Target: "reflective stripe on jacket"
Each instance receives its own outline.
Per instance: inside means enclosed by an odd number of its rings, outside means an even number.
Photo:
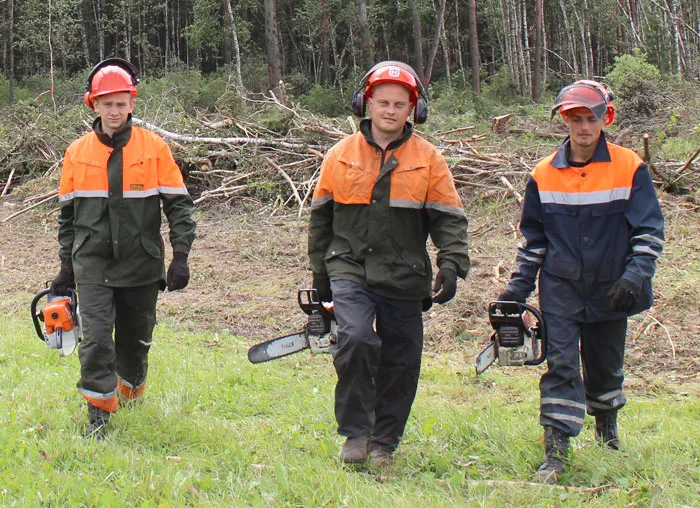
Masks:
[[[132,127],[130,117],[126,129],[110,137],[102,133],[98,117],[93,127],[94,131],[83,136],[69,146],[65,155],[59,189],[61,212],[59,223],[60,258],[63,266],[73,267],[77,283],[103,284],[113,286],[137,286],[164,280],[164,245],[160,234],[161,218],[160,201],[170,226],[170,242],[174,251],[188,253],[195,236],[195,224],[192,218],[194,205],[167,144],[156,134],[138,127]]]
[[[520,229],[525,239],[518,250],[517,266],[506,289],[527,296],[534,290],[537,273],[540,269],[540,304],[543,311],[583,321],[600,321],[624,317],[624,313],[610,312],[607,293],[615,282],[623,276],[642,288],[641,300],[631,314],[637,313],[650,307],[653,301],[651,280],[655,272],[655,263],[663,248],[664,236],[664,220],[647,166],[633,151],[608,142],[602,134],[591,162],[581,167],[571,167],[566,159],[567,139],[556,152],[538,163],[527,182]]]
[[[322,165],[318,184],[313,195],[308,244],[312,272],[318,275],[327,275],[333,280],[351,280],[382,296],[410,300],[428,298],[431,292],[432,269],[426,246],[428,235],[438,249],[437,264],[438,268],[450,268],[464,279],[469,269],[466,215],[451,174],[442,155],[428,142],[413,134],[412,126],[408,124],[403,136],[389,145],[384,152],[371,138],[371,120],[362,120],[360,131],[339,142],[329,150]]]

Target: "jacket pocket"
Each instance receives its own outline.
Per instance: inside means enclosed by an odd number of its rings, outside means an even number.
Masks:
[[[417,203],[422,207],[426,201],[428,193],[430,176],[428,167],[424,165],[408,165],[396,168],[393,172],[391,178],[391,196],[392,206],[397,206],[401,207],[402,203],[411,208],[416,208]]]
[[[324,257],[324,261],[329,261],[341,256],[350,252],[351,250],[349,243],[345,238],[334,237],[329,246]]]
[[[620,214],[625,212],[626,204],[626,200],[617,200],[607,203],[603,203],[591,205],[591,212],[592,216],[603,216],[615,214]]]
[[[141,234],[140,238],[141,244],[144,249],[149,255],[155,259],[160,259],[162,256],[162,248],[155,242],[151,239]]]
[[[90,233],[80,233],[76,234],[76,237],[73,244],[71,253],[74,257],[79,250],[84,245],[85,245],[90,236]]]

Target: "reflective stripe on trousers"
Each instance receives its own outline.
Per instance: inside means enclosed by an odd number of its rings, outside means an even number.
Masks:
[[[116,396],[117,375],[134,386],[142,385],[146,378],[148,367],[148,353],[151,345],[152,333],[156,320],[155,314],[159,283],[155,282],[144,286],[119,288],[93,284],[80,284],[78,288],[79,303],[84,337],[80,344],[79,355],[81,366],[81,378],[78,384],[78,389],[83,395],[95,398],[96,393],[105,396]]]
[[[544,317],[547,334],[547,370],[540,380],[541,405],[540,424],[554,427],[571,436],[578,435],[583,425],[585,413],[595,415],[620,409],[626,402],[623,392],[623,365],[627,319],[588,323],[575,321],[545,312]],[[583,376],[580,370],[583,363]]]

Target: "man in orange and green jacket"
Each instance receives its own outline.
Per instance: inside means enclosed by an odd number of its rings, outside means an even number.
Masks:
[[[110,415],[117,410],[119,398],[134,399],[142,395],[145,386],[158,291],[168,287],[170,291],[184,288],[189,282],[188,254],[195,237],[194,205],[167,144],[154,133],[132,125],[131,116],[135,102],[138,71],[128,62],[115,57],[99,63],[89,75],[85,103],[99,114],[92,131],[72,143],[66,151],[59,188],[60,217],[58,238],[60,247],[61,270],[51,284],[52,293],[60,294],[77,285],[84,336],[79,349],[81,372],[78,390],[88,402],[89,436],[102,437]],[[169,223],[173,259],[166,276],[164,265],[165,247],[160,234],[161,220],[161,204]]]
[[[466,218],[463,206],[444,158],[433,145],[416,135],[408,118],[413,111],[417,124],[426,120],[428,98],[413,69],[400,62],[388,61],[377,64],[365,75],[353,100],[354,113],[362,117],[369,108],[370,118],[361,121],[359,131],[332,147],[325,157],[312,201],[308,246],[313,282],[322,301],[333,301],[338,330],[338,348],[334,355],[334,364],[338,377],[335,394],[335,411],[339,433],[347,438],[340,455],[345,463],[361,463],[368,459],[376,465],[391,462],[404,430],[416,392],[420,370],[423,336],[422,310],[427,310],[434,301],[442,305],[455,296],[458,277],[465,278],[469,268]],[[429,235],[437,249],[437,275],[431,291],[432,267],[425,244]]]

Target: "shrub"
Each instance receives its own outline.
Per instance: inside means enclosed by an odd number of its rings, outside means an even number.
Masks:
[[[628,54],[616,57],[612,71],[606,76],[616,96],[616,105],[618,117],[623,121],[629,122],[647,118],[653,115],[659,108],[661,101],[662,80],[659,69],[648,62],[645,54],[636,49],[633,54]]]
[[[345,113],[344,102],[343,98],[338,89],[331,87],[326,87],[316,84],[311,87],[308,93],[300,98],[300,103],[313,112],[329,117],[338,117]]]

